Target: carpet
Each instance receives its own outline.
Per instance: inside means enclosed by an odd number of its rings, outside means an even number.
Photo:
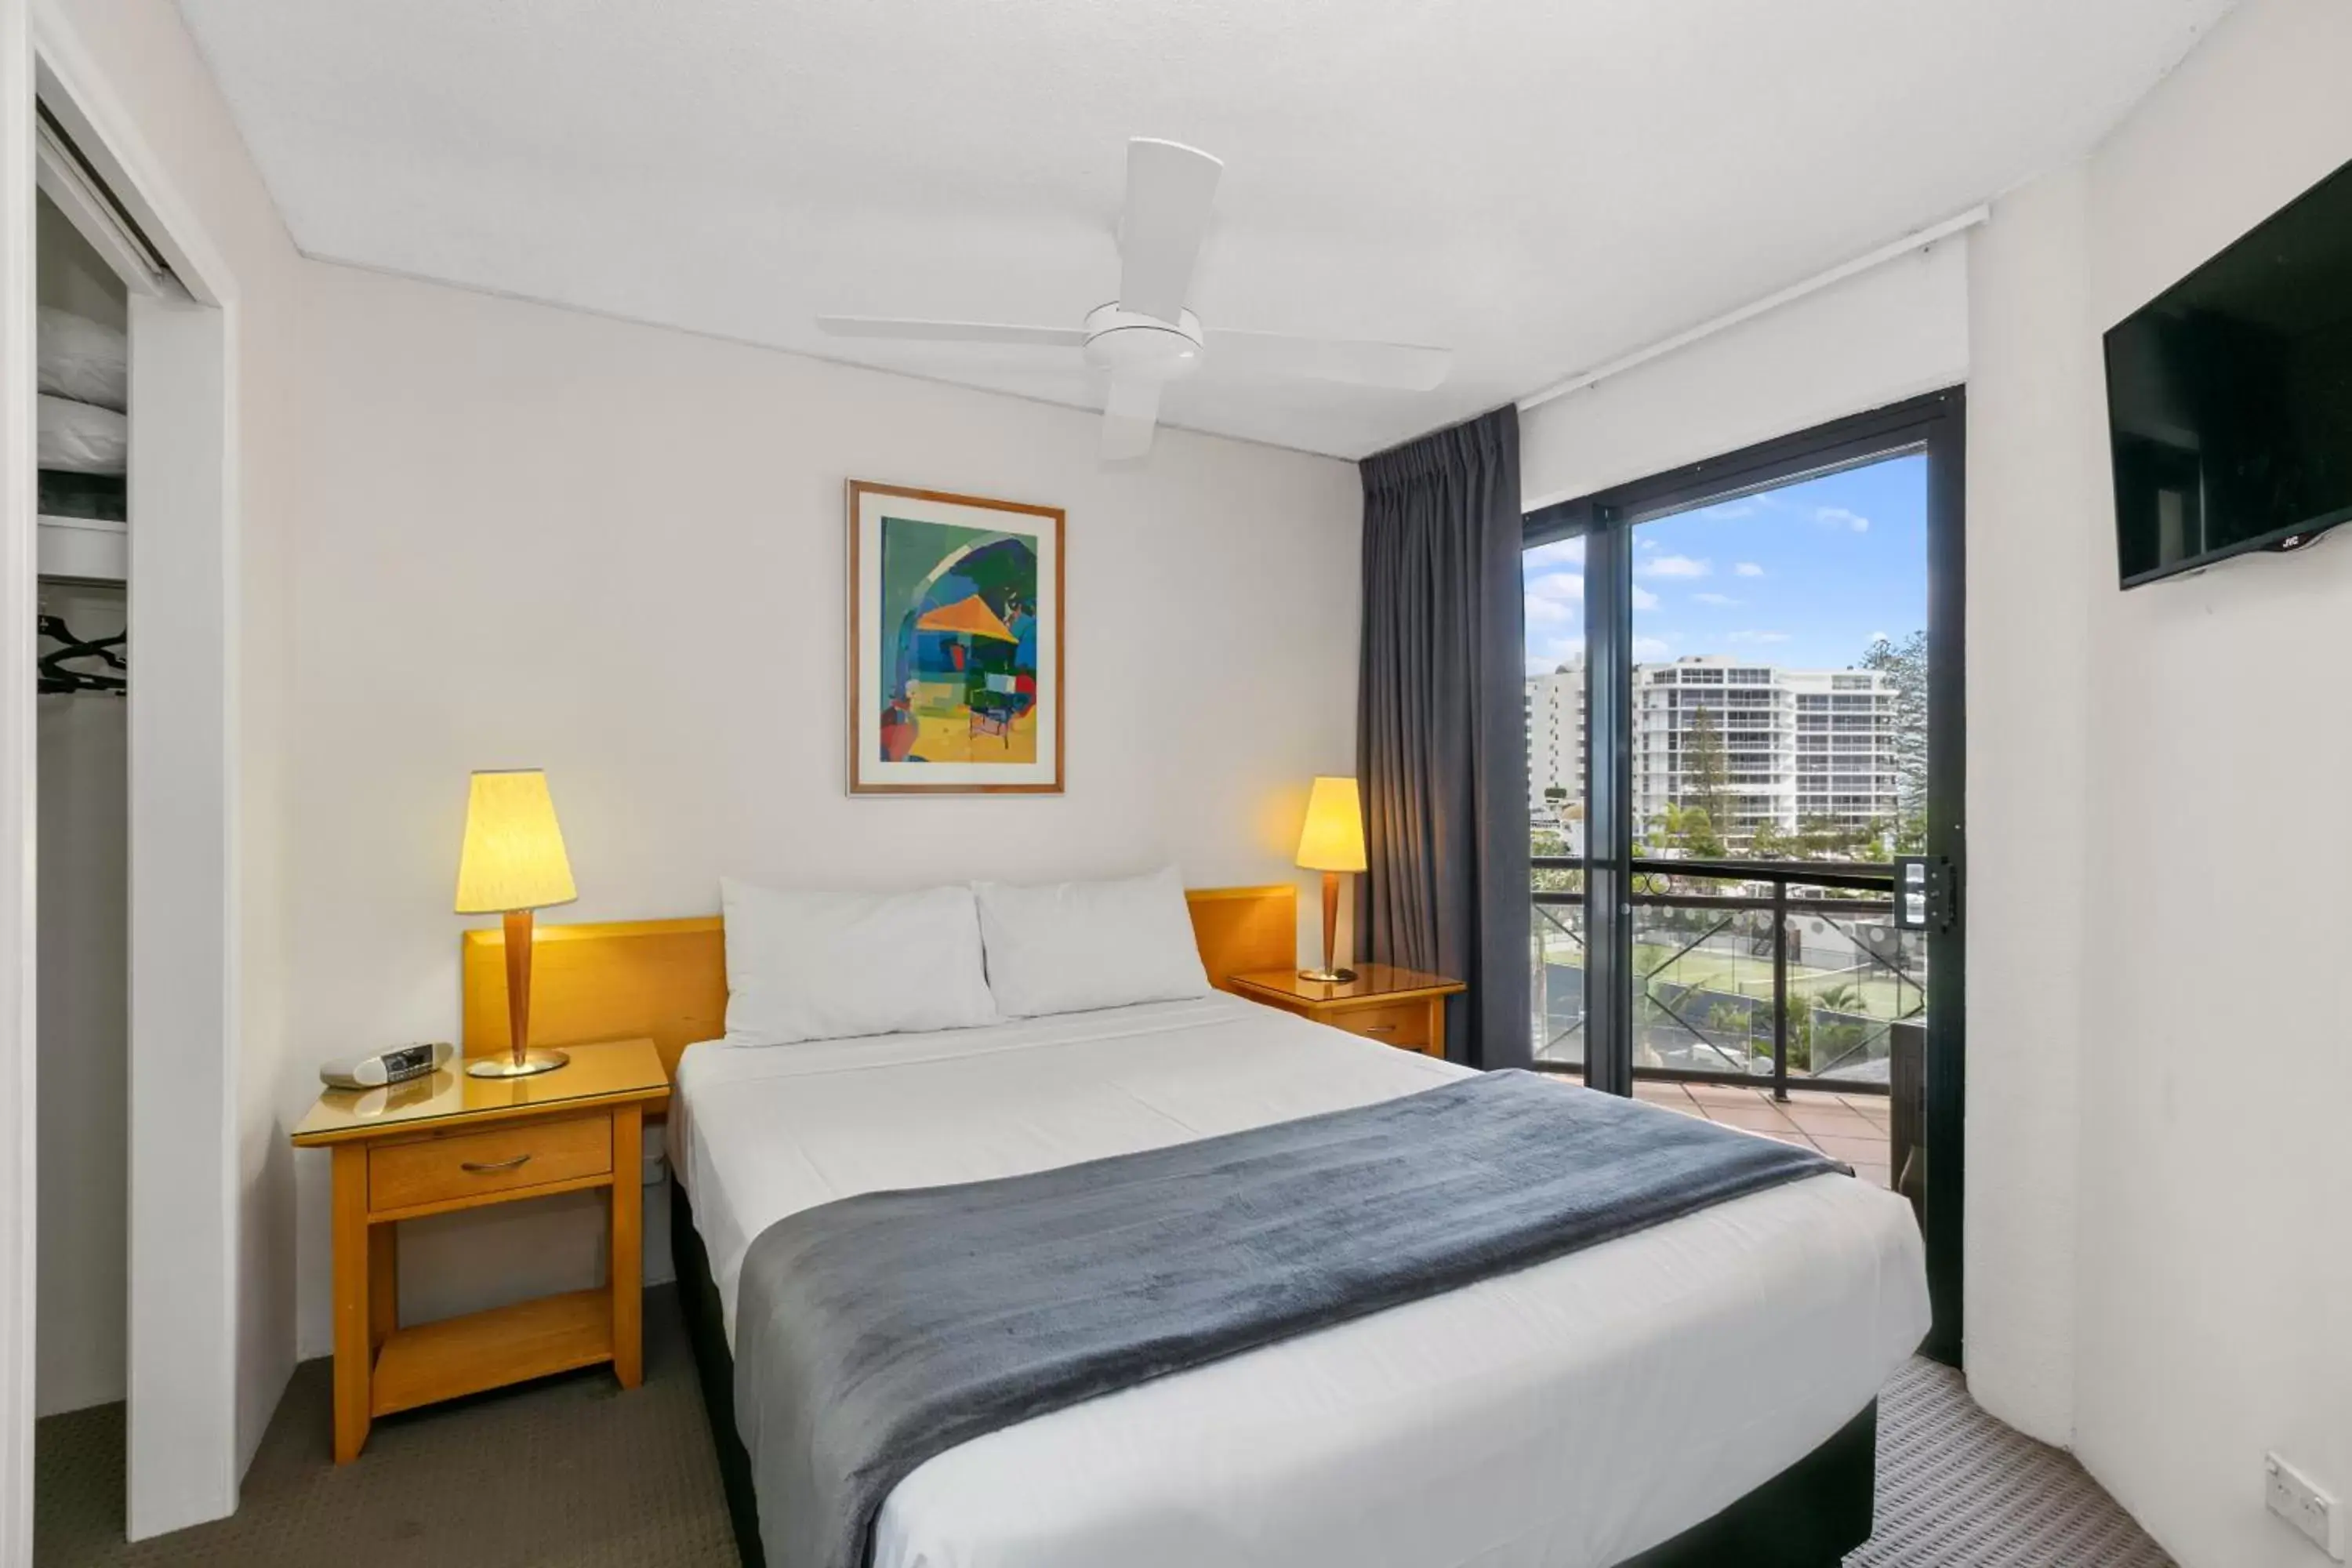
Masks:
[[[299,1366],[244,1481],[240,1510],[230,1518],[133,1544],[122,1542],[123,1405],[114,1404],[37,1423],[34,1561],[43,1568],[385,1568],[436,1564],[457,1568],[732,1568],[737,1557],[676,1289],[664,1287],[646,1293],[645,1383],[625,1396],[604,1371],[585,1371],[376,1421],[360,1461],[340,1468],[331,1462],[331,1363],[323,1358]]]
[[[1845,1568],[2171,1568],[2171,1562],[2071,1456],[2023,1436],[1984,1413],[1969,1397],[1958,1372],[1916,1357],[1883,1388],[1874,1537],[1848,1558]]]
[[[338,1469],[330,1455],[331,1363],[320,1359],[298,1367],[245,1480],[239,1511],[229,1519],[131,1545],[122,1541],[123,1405],[114,1405],[48,1418],[37,1424],[35,1561],[44,1568],[376,1568],[425,1563],[495,1568],[734,1568],[733,1542],[677,1295],[665,1287],[646,1292],[645,1384],[625,1397],[604,1372],[587,1371],[378,1421],[361,1461]],[[2168,1561],[2071,1458],[2015,1434],[1974,1407],[1956,1373],[1915,1359],[1882,1395],[1876,1534],[1846,1568],[2168,1568]]]

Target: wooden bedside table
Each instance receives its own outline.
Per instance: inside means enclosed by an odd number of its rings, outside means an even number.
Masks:
[[[1295,968],[1232,975],[1229,984],[1237,994],[1356,1034],[1437,1058],[1444,1057],[1444,1005],[1446,997],[1467,990],[1466,984],[1445,976],[1381,964],[1356,964],[1357,980],[1347,983],[1320,983],[1301,978]]]
[[[357,1458],[375,1417],[542,1375],[609,1361],[625,1389],[642,1382],[642,1119],[667,1103],[669,1084],[653,1041],[641,1039],[571,1047],[568,1067],[535,1077],[493,1080],[466,1077],[461,1059],[444,1071],[381,1090],[326,1090],[292,1135],[294,1145],[331,1150],[334,1330],[334,1458],[339,1465]],[[397,1322],[397,1221],[601,1187],[610,1193],[610,1282],[602,1288],[547,1297],[403,1330]]]

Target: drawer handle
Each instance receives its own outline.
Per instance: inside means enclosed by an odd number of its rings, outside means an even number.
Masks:
[[[498,1173],[518,1169],[529,1162],[532,1156],[529,1152],[504,1161],[492,1163],[461,1162],[461,1169],[471,1173]]]
[[[1384,1034],[1396,1032],[1398,1026],[1391,1024],[1374,1024],[1365,1026],[1365,1032],[1369,1034]]]

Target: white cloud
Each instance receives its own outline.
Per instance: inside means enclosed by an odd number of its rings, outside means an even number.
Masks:
[[[1546,544],[1526,552],[1523,557],[1523,573],[1531,576],[1559,567],[1581,569],[1585,557],[1584,542],[1581,538],[1574,538]]]
[[[1711,573],[1711,563],[1707,560],[1677,555],[1658,555],[1638,563],[1636,568],[1637,574],[1659,577],[1687,579],[1705,577]]]
[[[1659,606],[1660,601],[1657,595],[1636,584],[1632,591],[1632,604],[1636,610],[1654,610]]]
[[[1714,607],[1727,607],[1738,605],[1740,601],[1732,595],[1711,592],[1703,592],[1693,595],[1694,602]]]
[[[1867,517],[1844,508],[1837,507],[1820,507],[1815,511],[1815,519],[1823,524],[1858,533],[1867,532],[1872,523]]]
[[[1658,637],[1638,637],[1633,640],[1632,654],[1635,660],[1662,659],[1671,656],[1671,644],[1669,640]]]
[[[1531,598],[1540,598],[1561,604],[1580,603],[1584,597],[1585,581],[1581,574],[1567,572],[1551,572],[1526,580],[1525,592]]]
[[[1528,594],[1524,600],[1524,618],[1529,625],[1550,625],[1566,623],[1575,617],[1570,607],[1557,601]]]
[[[1728,634],[1727,640],[1737,643],[1772,644],[1781,643],[1790,640],[1789,634],[1774,631],[1741,630]]]
[[[1583,653],[1584,640],[1581,636],[1570,635],[1546,637],[1532,644],[1525,653],[1526,672],[1530,676],[1553,674],[1559,665]]]
[[[1734,521],[1753,515],[1757,510],[1756,506],[1747,500],[1721,504],[1703,509],[1696,515],[1705,518],[1718,521]]]
[[[1760,564],[1750,562],[1740,562],[1736,564],[1734,569],[1737,575],[1748,578],[1759,578],[1766,574],[1764,569]]]

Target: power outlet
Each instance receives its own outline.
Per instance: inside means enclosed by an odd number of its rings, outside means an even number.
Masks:
[[[2273,1453],[2265,1454],[2265,1501],[2270,1510],[2285,1520],[2336,1561],[2346,1561],[2347,1522],[2344,1507],[2312,1480]]]

